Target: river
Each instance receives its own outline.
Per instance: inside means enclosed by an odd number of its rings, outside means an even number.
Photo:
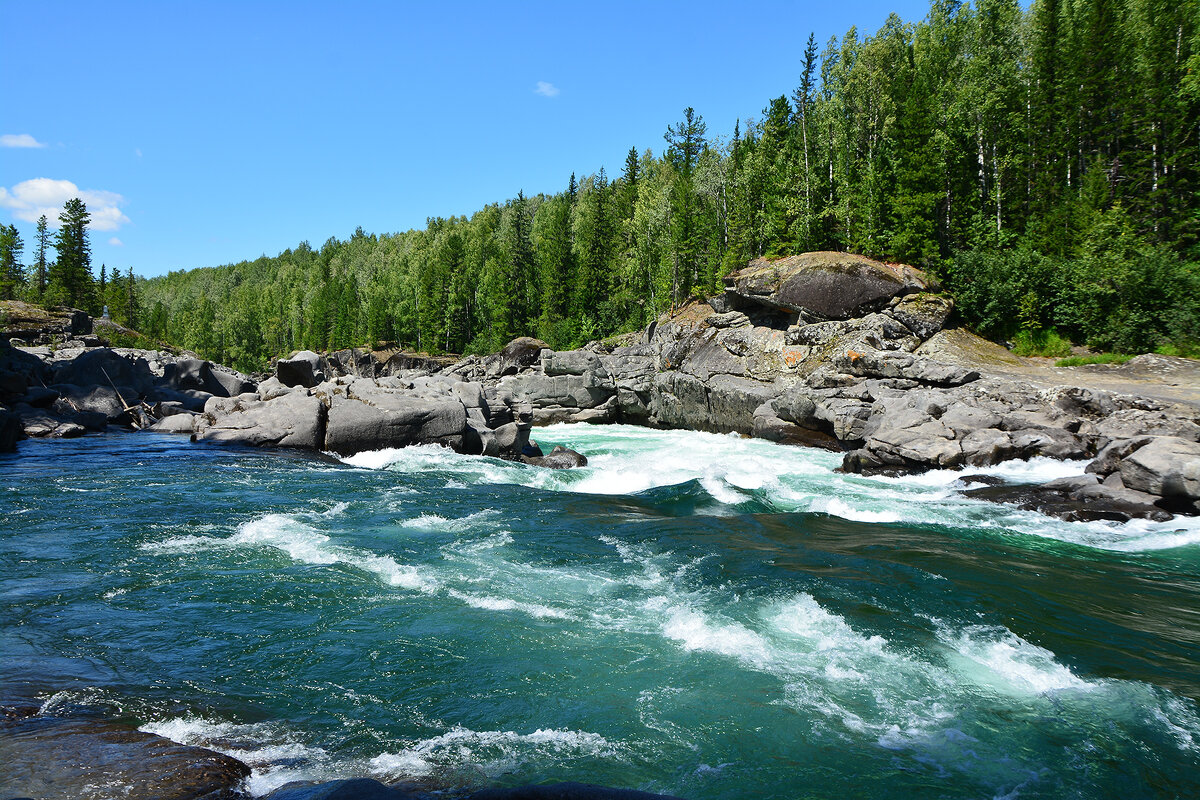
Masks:
[[[617,426],[560,425],[533,431],[545,449],[563,443],[589,456],[589,467],[561,473],[425,447],[365,453],[347,459],[205,446],[154,434],[112,434],[58,442],[29,441],[0,459],[3,695],[34,695],[49,709],[89,705],[150,732],[230,753],[252,766],[249,790],[260,796],[289,781],[365,775],[446,787],[575,780],[675,794],[694,800],[821,797],[1200,797],[1200,522],[1070,523],[962,497],[963,472],[891,478],[841,475],[839,455],[729,436]],[[1082,465],[1035,459],[984,470],[1019,482],[1079,473]]]

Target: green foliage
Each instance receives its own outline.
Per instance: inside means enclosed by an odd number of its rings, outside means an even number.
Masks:
[[[1169,348],[1192,353],[1200,340],[1200,144],[1195,121],[1200,118],[1200,0],[1035,0],[1026,11],[1016,0],[934,0],[925,19],[907,23],[893,14],[874,35],[852,30],[820,47],[811,35],[797,63],[796,91],[767,101],[758,121],[738,121],[729,140],[711,136],[702,116],[690,107],[666,129],[662,153],[628,151],[621,176],[610,181],[602,168],[552,195],[524,196],[487,206],[468,218],[430,219],[424,230],[328,241],[318,252],[306,243],[275,257],[137,282],[144,327],[210,357],[253,370],[289,350],[338,348],[384,340],[433,352],[487,352],[516,335],[537,335],[557,349],[640,327],[692,296],[719,292],[723,277],[753,258],[819,249],[843,250],[916,265],[942,276],[964,322],[996,340],[1020,339],[1029,352],[1059,352],[1066,340],[1127,352]],[[51,280],[48,297],[76,296],[74,287]],[[70,247],[60,248],[59,264],[71,262]]]
[[[1114,353],[1102,353],[1098,354],[1083,356],[1075,356],[1059,359],[1056,363],[1056,367],[1066,367],[1081,366],[1097,364],[1122,364],[1127,362],[1134,357],[1130,355]]]
[[[102,310],[91,269],[91,251],[87,233],[90,217],[85,204],[78,198],[72,198],[66,202],[59,216],[60,228],[55,240],[57,258],[49,271],[49,297],[53,299],[55,305],[67,305],[82,309],[94,315]]]
[[[25,285],[25,278],[24,269],[20,261],[24,245],[18,230],[14,225],[0,226],[0,300],[13,300]]]
[[[1052,329],[1040,329],[1036,330],[1022,330],[1017,333],[1013,343],[1013,352],[1020,356],[1030,357],[1035,356],[1039,357],[1060,358],[1067,356],[1071,351],[1071,343]]]

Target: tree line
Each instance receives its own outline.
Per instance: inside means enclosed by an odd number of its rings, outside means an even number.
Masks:
[[[179,272],[140,283],[146,332],[246,369],[296,348],[329,349],[386,341],[437,352],[491,352],[516,334],[535,335],[560,348],[641,326],[690,297],[718,292],[723,276],[754,258],[832,248],[912,264],[936,273],[957,297],[960,320],[987,336],[1038,344],[1057,337],[1114,350],[1198,352],[1200,332],[1200,1],[1189,0],[1038,0],[1026,11],[1014,0],[934,0],[925,19],[912,24],[892,15],[874,35],[851,30],[821,46],[812,35],[798,52],[795,90],[769,101],[757,119],[739,120],[729,136],[713,135],[701,115],[689,107],[666,129],[661,151],[630,149],[618,174],[571,175],[563,192],[517,197],[487,206],[469,217],[431,218],[424,229],[388,235],[355,234],[238,264]]]
[[[93,272],[88,231],[90,216],[85,203],[77,197],[66,202],[58,217],[59,229],[51,237],[48,218],[44,214],[38,219],[31,263],[22,265],[24,242],[16,225],[0,226],[0,300],[22,300],[50,307],[74,307],[98,317],[107,308],[113,320],[135,329],[140,321],[140,304],[138,282],[130,266],[124,275],[115,269],[110,275],[106,265],[102,263],[98,279]],[[49,251],[51,247],[55,250],[53,259]]]

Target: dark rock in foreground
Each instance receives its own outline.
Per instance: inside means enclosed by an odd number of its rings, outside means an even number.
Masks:
[[[238,760],[203,748],[181,745],[162,737],[112,723],[89,720],[33,715],[0,721],[0,797],[26,796],[40,800],[108,800],[115,797],[125,800],[237,800],[243,796],[238,789],[251,770]]]

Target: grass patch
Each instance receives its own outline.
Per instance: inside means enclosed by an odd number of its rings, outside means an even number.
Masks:
[[[1188,342],[1181,343],[1170,343],[1159,346],[1155,351],[1159,355],[1173,356],[1196,359],[1200,359],[1200,343]]]
[[[1072,346],[1070,341],[1060,336],[1053,329],[1044,329],[1035,331],[1023,330],[1016,335],[1012,349],[1016,355],[1024,357],[1037,357],[1064,358],[1070,355]]]
[[[1084,356],[1074,356],[1063,358],[1056,362],[1056,367],[1069,367],[1090,365],[1097,364],[1124,364],[1134,357],[1132,355],[1115,353],[1102,353]]]

